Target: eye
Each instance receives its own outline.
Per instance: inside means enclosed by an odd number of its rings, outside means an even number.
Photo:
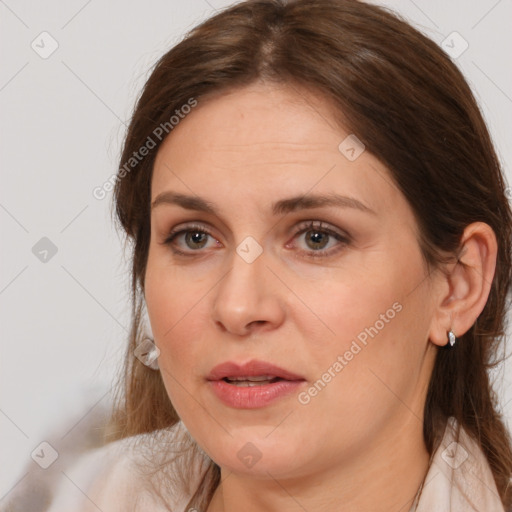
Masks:
[[[350,238],[347,234],[343,234],[330,228],[324,227],[321,221],[307,221],[306,223],[299,226],[298,230],[295,234],[294,238],[299,238],[299,235],[306,235],[303,239],[306,247],[300,251],[312,257],[327,257],[337,252],[350,243]],[[329,250],[324,250],[327,246]]]
[[[199,225],[190,225],[184,227],[181,229],[175,229],[170,232],[167,237],[162,243],[164,245],[169,245],[174,253],[181,255],[190,255],[190,251],[182,250],[183,246],[177,243],[182,240],[185,245],[185,249],[189,249],[192,251],[197,251],[206,247],[207,247],[208,237],[213,237],[205,226]]]
[[[301,235],[305,235],[304,240],[305,248],[298,250],[309,257],[325,257],[330,256],[337,252],[350,243],[351,240],[348,234],[344,234],[331,228],[324,227],[321,221],[306,221],[298,226],[293,238],[296,239]],[[189,256],[193,256],[193,252],[199,253],[203,249],[208,248],[208,238],[212,238],[215,241],[211,247],[218,247],[220,243],[215,239],[206,226],[198,224],[179,226],[171,231],[162,243],[164,245],[169,245],[174,253],[178,255]]]

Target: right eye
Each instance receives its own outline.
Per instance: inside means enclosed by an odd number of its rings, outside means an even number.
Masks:
[[[182,226],[179,228],[171,231],[162,243],[164,245],[169,245],[174,253],[181,255],[193,256],[192,252],[197,252],[207,246],[208,237],[213,237],[206,227],[201,225],[190,225],[188,226]],[[220,242],[214,240],[217,244]]]

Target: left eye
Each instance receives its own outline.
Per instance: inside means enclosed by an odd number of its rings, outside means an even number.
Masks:
[[[350,241],[348,235],[344,235],[333,230],[323,227],[322,223],[315,222],[314,221],[306,224],[295,234],[294,238],[298,238],[300,234],[305,236],[304,240],[307,248],[300,251],[304,252],[313,257],[321,257],[330,255],[333,252],[335,252],[340,248],[324,250],[332,241],[331,247],[337,245],[346,246]],[[334,243],[336,240],[338,244]]]

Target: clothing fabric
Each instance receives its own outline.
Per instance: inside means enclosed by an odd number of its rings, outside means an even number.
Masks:
[[[187,512],[186,507],[197,487],[208,464],[208,458],[193,442],[182,422],[170,428],[154,433],[135,436],[117,441],[89,453],[64,472],[55,493],[55,498],[47,512],[141,512],[145,511],[160,512]],[[481,448],[463,429],[458,427],[454,418],[449,418],[441,444],[433,455],[417,504],[413,504],[409,512],[506,512],[501,502],[491,470]],[[183,467],[184,463],[190,468],[192,477],[178,478],[178,466]],[[178,453],[185,451],[190,459],[183,459]],[[169,462],[169,453],[175,453],[177,458]],[[158,498],[152,484],[160,491],[162,498]]]
[[[412,508],[410,512],[506,512],[501,501],[492,472],[485,456],[477,442],[462,428],[458,428],[455,418],[450,417],[447,422],[446,429],[441,443],[434,454],[424,482],[417,509]]]

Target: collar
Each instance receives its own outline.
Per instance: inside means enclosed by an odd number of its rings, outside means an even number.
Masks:
[[[505,512],[489,464],[479,444],[459,425],[454,417],[449,417],[447,423],[442,441],[432,457],[432,461],[424,481],[417,508],[409,512]]]

